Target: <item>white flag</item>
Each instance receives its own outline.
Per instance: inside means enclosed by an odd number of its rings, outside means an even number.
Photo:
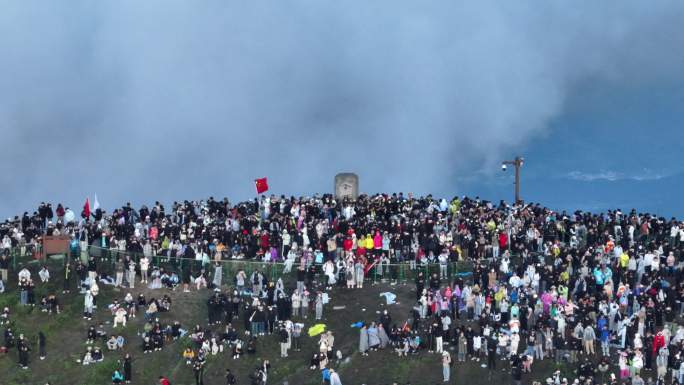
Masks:
[[[93,210],[97,210],[100,206],[97,196],[97,194],[95,194],[94,199]]]

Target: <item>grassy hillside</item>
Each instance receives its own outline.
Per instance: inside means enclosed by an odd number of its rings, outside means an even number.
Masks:
[[[166,345],[163,351],[143,355],[140,337],[145,321],[141,313],[124,328],[113,329],[111,323],[113,319],[106,307],[115,298],[122,300],[127,291],[101,285],[97,312],[92,322],[82,319],[83,296],[78,294],[61,295],[62,283],[60,277],[55,277],[46,285],[37,284],[36,302],[45,294],[57,292],[64,309],[60,315],[49,315],[40,311],[39,307],[22,307],[19,303],[19,296],[15,286],[0,296],[0,306],[9,306],[12,311],[13,328],[17,337],[21,332],[32,341],[30,369],[24,370],[18,367],[16,348],[0,358],[0,385],[42,385],[48,382],[53,385],[85,385],[108,384],[112,373],[126,352],[133,355],[134,384],[154,384],[160,374],[168,376],[174,385],[194,385],[193,373],[181,357],[181,351],[190,344],[188,337]],[[331,363],[339,372],[344,384],[430,384],[441,383],[441,361],[438,355],[425,352],[406,358],[399,358],[389,350],[373,352],[365,358],[358,354],[358,330],[349,326],[355,321],[374,321],[386,306],[380,292],[391,291],[398,295],[399,303],[387,307],[396,324],[406,320],[415,295],[411,284],[378,283],[359,290],[336,288],[330,293],[331,303],[326,306],[323,321],[335,335],[335,349],[343,352],[343,361]],[[308,365],[312,354],[318,350],[317,337],[302,336],[302,352],[291,351],[288,358],[280,359],[277,335],[259,338],[257,353],[234,360],[226,352],[209,357],[205,374],[205,384],[224,384],[223,375],[227,367],[238,375],[239,384],[249,384],[248,374],[265,359],[271,360],[272,369],[269,373],[269,384],[321,384],[320,371],[310,371]],[[211,293],[207,290],[184,293],[179,290],[149,290],[139,285],[132,294],[144,293],[147,298],[169,294],[174,302],[170,313],[160,313],[160,321],[166,324],[178,320],[187,328],[207,322],[206,300]],[[124,351],[108,352],[104,343],[97,344],[104,350],[105,361],[84,367],[77,362],[84,354],[87,327],[101,323],[108,333],[121,333],[127,341]],[[508,363],[500,360],[498,371],[491,373],[480,366],[481,362],[470,361],[466,363],[455,363],[452,369],[452,383],[462,384],[509,383]],[[551,362],[535,363],[533,376],[526,375],[525,380],[544,378],[555,369]],[[47,358],[43,361],[38,359],[37,333],[42,330],[47,336]],[[572,368],[561,367],[566,376],[571,377]],[[315,322],[310,318],[304,321],[307,329]],[[234,324],[243,333],[242,320]],[[31,264],[34,277],[39,265]],[[333,310],[333,306],[346,306],[345,310]],[[57,270],[60,262],[51,262]],[[292,289],[292,281],[285,284]]]

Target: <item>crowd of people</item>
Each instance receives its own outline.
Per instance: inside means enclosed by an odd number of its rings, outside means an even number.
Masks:
[[[322,320],[330,290],[362,289],[369,272],[397,281],[399,265],[415,271],[415,306],[402,320],[389,313],[351,325],[359,329],[358,352],[365,355],[384,350],[400,357],[433,353],[439,355],[444,382],[451,381],[450,370],[465,361],[477,362],[490,373],[498,368],[510,371],[513,382],[520,382],[524,372],[536,380],[535,361],[552,360],[575,371],[570,379],[556,372],[541,381],[558,385],[566,383],[684,383],[684,327],[679,323],[684,309],[684,222],[644,213],[615,210],[600,214],[556,212],[539,205],[495,203],[474,198],[437,199],[430,196],[419,198],[399,193],[337,200],[331,195],[296,198],[269,196],[235,204],[225,200],[174,202],[169,211],[160,203],[135,209],[129,203],[108,213],[99,208],[78,218],[67,207],[42,204],[34,214],[25,213],[0,225],[0,289],[16,286],[22,306],[35,306],[32,273],[24,267],[12,283],[10,250],[26,256],[38,251],[44,235],[69,235],[73,262],[65,266],[63,296],[75,289],[84,296],[84,319],[93,319],[101,284],[125,289],[125,297],[106,306],[113,318],[113,326],[124,325],[143,308],[145,321],[141,353],[163,350],[165,342],[188,336],[193,344],[182,354],[201,385],[207,356],[225,354],[234,360],[245,354],[256,354],[257,338],[276,338],[285,359],[290,349],[300,350],[304,319]],[[167,294],[148,299],[143,295],[133,296],[136,289],[213,290],[207,302],[207,324],[187,328],[178,321],[163,324],[157,314],[170,311],[172,300]],[[343,357],[331,331],[321,333],[317,351],[313,352],[310,368],[319,372],[326,384],[341,385],[341,377],[333,368]],[[232,260],[251,260],[284,264],[283,279],[274,280],[257,270],[224,277],[224,262]],[[120,349],[127,341],[92,326],[87,333],[88,346],[81,362],[96,363],[104,354],[91,344],[102,340],[110,351]],[[6,325],[4,350],[17,347],[21,367],[27,367],[30,347]],[[271,365],[266,360],[249,376],[252,384],[266,384]],[[51,293],[38,303],[45,312],[60,312],[59,293]],[[114,383],[131,382],[131,359],[111,376]],[[447,267],[456,261],[471,265],[471,275],[456,275]],[[39,285],[52,279],[46,266],[38,274]],[[103,267],[105,260],[114,260],[114,274]],[[4,309],[0,322],[11,319],[10,309]],[[235,373],[226,372],[226,382],[236,383]],[[171,261],[171,270],[154,261]]]

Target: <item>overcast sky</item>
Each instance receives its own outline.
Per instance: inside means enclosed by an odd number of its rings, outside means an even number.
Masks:
[[[359,173],[363,193],[406,191],[452,196],[467,193],[491,199],[512,198],[511,173],[501,174],[498,163],[519,153],[527,157],[524,196],[561,209],[601,209],[623,205],[670,214],[684,214],[681,161],[684,82],[684,1],[549,2],[359,1],[149,1],[138,1],[4,2],[0,16],[0,215],[4,217],[34,210],[40,201],[63,202],[80,210],[85,198],[97,193],[102,206],[110,211],[130,200],[133,204],[227,196],[235,201],[254,197],[253,178],[268,176],[273,193],[293,195],[332,191],[334,174],[343,170]]]

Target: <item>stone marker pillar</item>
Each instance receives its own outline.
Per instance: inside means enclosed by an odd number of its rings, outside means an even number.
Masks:
[[[350,198],[354,200],[358,198],[359,192],[359,178],[356,174],[352,173],[338,173],[335,177],[335,195],[336,199]]]

